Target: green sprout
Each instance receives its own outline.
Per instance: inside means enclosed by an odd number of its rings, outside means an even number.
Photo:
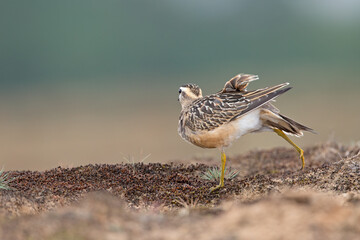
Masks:
[[[214,167],[210,168],[205,172],[201,175],[202,180],[203,179],[213,181],[211,180],[218,181],[220,180],[221,173],[221,169],[218,167]],[[228,172],[226,167],[224,171],[225,179],[226,179],[230,180],[235,178],[239,173],[240,172],[236,170],[232,170],[230,167]]]
[[[0,191],[1,189],[5,190],[9,190],[12,188],[9,185],[9,183],[14,179],[9,179],[9,176],[7,172],[6,174],[2,168],[0,171]]]

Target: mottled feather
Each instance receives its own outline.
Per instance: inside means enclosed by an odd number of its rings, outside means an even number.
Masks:
[[[205,130],[209,131],[240,117],[244,114],[261,106],[277,96],[289,90],[290,88],[281,89],[288,84],[286,83],[272,87],[246,92],[221,92],[202,98],[196,100],[187,108],[183,110],[180,116],[180,122],[182,127],[186,127],[195,132],[198,131]]]

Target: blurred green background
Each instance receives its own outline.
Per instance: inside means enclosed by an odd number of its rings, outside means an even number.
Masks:
[[[149,154],[145,162],[165,162],[196,157],[219,157],[218,151],[201,149],[183,142],[177,134],[177,125],[180,106],[177,101],[178,86],[190,82],[199,84],[205,95],[220,90],[229,78],[241,72],[259,74],[260,80],[252,84],[249,89],[259,88],[288,81],[295,88],[277,99],[277,106],[281,108],[282,113],[316,130],[318,135],[306,134],[302,139],[293,139],[302,146],[308,146],[334,138],[345,143],[352,143],[359,140],[360,41],[360,2],[355,0],[251,1],[170,0],[158,1],[105,1],[83,0],[43,1],[34,0],[30,1],[0,1],[0,165],[8,169],[45,169],[58,166],[76,166],[89,163],[114,163],[130,161],[140,161]],[[249,149],[286,146],[285,142],[274,134],[265,133],[244,136],[227,151],[231,155],[243,153]]]

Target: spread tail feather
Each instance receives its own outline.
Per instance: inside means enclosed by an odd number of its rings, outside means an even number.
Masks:
[[[245,92],[246,90],[246,88],[251,81],[254,81],[259,79],[258,75],[246,74],[241,73],[232,78],[228,81],[226,82],[224,87],[220,92],[224,93],[235,92]]]

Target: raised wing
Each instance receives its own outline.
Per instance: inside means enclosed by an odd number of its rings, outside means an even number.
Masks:
[[[275,86],[262,89],[259,89],[254,91],[250,91],[243,94],[243,95],[246,99],[250,101],[250,102],[247,108],[240,112],[235,118],[239,117],[244,114],[261,106],[267,103],[279,95],[291,89],[291,87],[289,87],[282,89],[290,83],[284,83]]]
[[[290,87],[281,89],[289,83],[285,83],[276,86],[247,92],[218,93],[204,97],[193,102],[191,107],[187,111],[183,113],[183,119],[180,119],[184,125],[193,131],[206,130],[212,130],[222,125],[238,118],[244,114],[265,104],[277,96],[291,89]]]

